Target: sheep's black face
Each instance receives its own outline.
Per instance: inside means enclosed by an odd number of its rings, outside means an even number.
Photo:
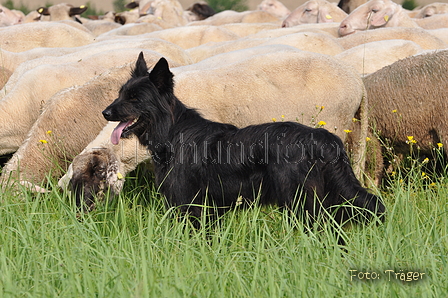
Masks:
[[[110,150],[103,148],[105,149],[96,149],[85,154],[81,154],[74,158],[72,165],[73,169],[73,175],[69,183],[71,190],[75,197],[76,205],[84,211],[90,211],[95,208],[95,204],[98,200],[102,200],[105,194],[110,192],[114,193],[114,189],[121,186],[117,185],[118,178],[118,162]]]

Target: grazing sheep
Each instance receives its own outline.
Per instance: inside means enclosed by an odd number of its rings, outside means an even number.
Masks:
[[[448,149],[448,116],[446,112],[448,108],[448,50],[444,50],[412,56],[389,65],[367,76],[363,80],[369,97],[369,115],[372,127],[377,130],[381,138],[388,139],[398,153],[408,153],[410,148],[408,136],[417,142],[412,146],[420,148],[423,153],[428,153],[440,143]]]
[[[140,35],[157,31],[161,31],[163,28],[158,25],[154,23],[140,22],[142,23],[133,23],[125,24],[103,33],[98,36],[97,39],[99,41],[107,40],[116,36],[123,36]]]
[[[280,19],[285,19],[291,12],[284,4],[277,0],[263,0],[257,7],[258,10],[262,10],[267,12],[275,16]]]
[[[197,107],[207,118],[241,126],[266,122],[273,117],[280,119],[297,121],[315,126],[320,120],[325,120],[327,128],[345,139],[346,135],[343,128],[350,127],[355,113],[365,95],[364,87],[359,76],[352,68],[340,63],[328,56],[301,51],[287,47],[282,51],[253,55],[241,60],[216,66],[217,57],[212,57],[210,68],[206,68],[208,61],[203,61],[197,64],[173,69],[176,79],[175,94],[188,105]],[[87,191],[100,188],[92,184],[94,175],[104,174],[101,179],[107,186],[102,185],[102,189],[120,190],[121,178],[149,156],[144,153],[135,155],[140,150],[134,140],[122,140],[123,147],[110,145],[110,132],[113,126],[109,124],[83,154],[82,158],[76,159],[70,171],[59,182],[63,187],[74,176],[85,180],[75,182],[87,185]],[[356,142],[360,147],[362,152],[365,145],[365,133]],[[358,177],[361,171],[357,166],[363,164],[363,159],[359,156],[355,157]],[[110,169],[100,173],[95,171],[85,172],[93,166],[100,169]],[[109,159],[114,154],[113,165],[101,162]],[[86,197],[96,194],[87,192]],[[226,61],[224,55],[220,61]],[[103,154],[105,158],[97,158]],[[114,163],[118,161],[119,167]],[[284,118],[280,118],[283,113]]]
[[[360,31],[364,31],[370,29],[375,29],[383,27],[406,27],[417,28],[419,27],[415,21],[410,18],[405,10],[400,5],[395,3],[390,0],[371,0],[357,8],[341,22],[339,30],[339,36],[345,36]]]
[[[219,26],[224,24],[239,23],[280,23],[281,19],[265,11],[259,10],[238,12],[230,10],[225,10],[214,15],[204,20],[192,22],[188,24],[189,26],[208,25]]]
[[[445,3],[436,2],[429,4],[422,7],[414,17],[415,18],[426,18],[431,17],[437,14],[444,14],[448,13],[448,3]]]
[[[23,23],[24,19],[24,18],[17,14],[12,11],[6,7],[0,4],[0,27],[7,26],[9,26]]]
[[[91,20],[82,24],[96,37],[102,34],[118,28],[122,26],[118,23],[109,21],[110,20]]]
[[[252,38],[250,37],[242,38],[232,41],[216,43],[209,43],[187,50],[188,55],[189,54],[193,61],[198,62],[200,61],[218,54],[225,53],[238,50],[251,48],[266,45],[289,45],[302,50],[329,55],[335,55],[342,52],[344,50],[334,38],[325,34],[309,32],[299,32],[273,38]]]
[[[163,39],[178,45],[184,49],[188,49],[210,42],[217,42],[222,41],[235,40],[239,38],[237,35],[230,31],[225,29],[218,26],[213,26],[206,25],[202,26],[189,26],[179,27],[152,32],[146,35],[147,37]]]
[[[85,32],[65,23],[57,22],[36,22],[34,23],[29,23],[18,26],[10,26],[6,27],[0,31],[0,49],[15,52],[19,52],[29,50],[38,47],[76,47],[89,44],[95,41],[95,37],[84,28]]]
[[[415,42],[425,50],[444,49],[448,47],[448,45],[440,39],[430,33],[426,30],[419,28],[394,27],[390,28],[381,28],[373,30],[364,31],[342,37],[338,39],[339,44],[345,49],[347,49],[370,42],[383,40],[400,39],[409,40]]]
[[[369,42],[346,50],[339,54],[335,55],[336,58],[356,68],[359,73],[363,75],[369,74],[374,72],[401,59],[417,54],[423,51],[419,45],[412,41],[397,39],[399,40],[390,40]]]
[[[325,0],[310,0],[295,9],[282,23],[282,27],[290,27],[310,23],[323,23],[340,22],[347,17],[347,14],[333,3],[331,3]]]
[[[444,14],[437,14],[427,18],[419,19],[415,19],[415,21],[421,28],[426,29],[448,28],[448,13]]]
[[[36,10],[43,16],[49,16],[45,20],[53,21],[70,20],[76,21],[82,23],[76,16],[81,14],[86,11],[88,7],[84,5],[78,7],[74,7],[73,5],[65,3],[61,3],[59,4],[53,5],[49,7],[41,7]]]

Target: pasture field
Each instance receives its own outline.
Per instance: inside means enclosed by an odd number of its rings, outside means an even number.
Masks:
[[[328,224],[305,232],[300,223],[287,219],[288,213],[275,207],[254,207],[228,212],[218,225],[195,230],[186,223],[175,218],[175,211],[165,209],[162,198],[150,183],[141,183],[141,178],[129,178],[120,197],[107,204],[102,204],[92,213],[78,215],[67,195],[58,190],[57,185],[47,185],[51,192],[46,194],[32,195],[24,191],[18,193],[7,190],[0,194],[0,297],[278,297],[448,297],[448,178],[444,175],[430,176],[418,164],[405,172],[398,172],[388,178],[387,187],[372,190],[381,195],[387,206],[387,219],[384,224],[373,223],[363,227],[354,225],[342,229],[348,246],[346,251],[337,246]]]

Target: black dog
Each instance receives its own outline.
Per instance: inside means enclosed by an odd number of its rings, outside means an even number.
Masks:
[[[115,145],[121,138],[135,134],[152,153],[155,170],[156,183],[171,205],[180,207],[182,211],[198,219],[203,213],[205,205],[212,206],[220,214],[243,201],[253,202],[257,200],[262,204],[276,204],[296,210],[305,210],[308,219],[314,220],[324,209],[331,211],[340,223],[354,214],[354,209],[358,209],[367,218],[373,214],[380,215],[384,213],[385,207],[377,196],[369,193],[360,184],[354,174],[340,138],[324,129],[312,128],[294,122],[279,122],[250,126],[240,129],[232,125],[213,122],[203,118],[196,110],[188,108],[173,95],[173,76],[165,59],[161,58],[150,73],[141,52],[130,80],[122,86],[117,99],[102,112],[108,121],[121,121],[110,138]]]

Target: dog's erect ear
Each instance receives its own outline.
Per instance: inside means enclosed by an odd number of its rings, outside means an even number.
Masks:
[[[135,68],[133,69],[132,73],[132,77],[135,78],[136,78],[148,75],[148,70],[146,62],[144,58],[143,52],[140,52],[140,53],[136,62]]]
[[[149,78],[153,83],[160,91],[164,91],[167,92],[172,91],[173,87],[173,75],[169,69],[169,67],[168,63],[166,59],[162,57],[157,63],[149,74]]]

